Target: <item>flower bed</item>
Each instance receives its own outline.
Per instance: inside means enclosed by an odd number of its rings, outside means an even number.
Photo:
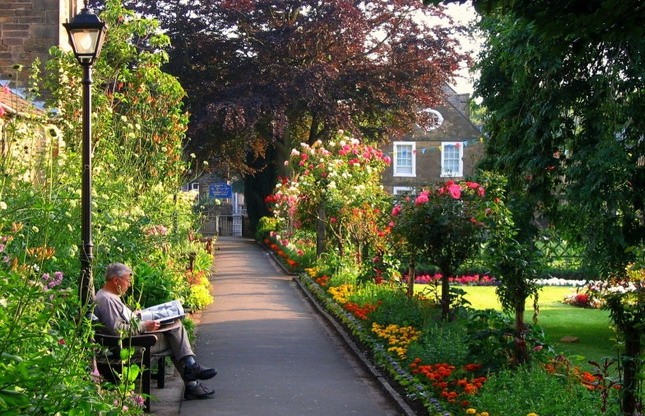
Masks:
[[[353,335],[358,343],[368,350],[370,360],[404,391],[404,395],[412,406],[421,406],[432,416],[444,416],[470,414],[484,415],[496,409],[485,401],[483,407],[479,400],[479,392],[484,390],[490,376],[495,378],[496,370],[485,360],[481,362],[464,361],[457,359],[444,361],[434,360],[429,356],[417,355],[425,345],[435,347],[448,335],[427,335],[427,321],[412,322],[408,325],[390,322],[399,319],[414,319],[414,315],[405,315],[409,318],[391,317],[407,307],[400,301],[381,300],[382,292],[401,293],[398,285],[386,283],[370,287],[338,282],[335,277],[317,274],[315,269],[310,269],[296,278],[349,333]],[[531,346],[537,365],[533,371],[543,372],[558,380],[551,388],[562,382],[562,389],[559,400],[567,402],[567,394],[585,394],[585,409],[596,409],[601,396],[610,397],[605,386],[610,378],[594,373],[583,372],[563,357],[549,360],[548,346],[538,343]],[[475,327],[479,325],[482,330],[472,332],[472,338],[469,342],[478,339],[472,347],[485,356],[507,357],[503,350],[513,345],[513,337],[502,328],[512,328],[512,323],[493,311],[483,312],[464,321]],[[437,308],[425,298],[412,298],[413,302],[431,308]],[[542,414],[549,404],[536,402],[534,410],[540,410],[534,414]],[[500,328],[499,339],[491,344],[493,328]],[[453,350],[460,348],[460,342],[447,339]],[[429,309],[420,309],[418,315],[426,315]],[[386,310],[393,307],[399,311],[390,313]],[[480,338],[483,333],[488,333],[490,338]],[[528,337],[527,342],[535,342],[534,338]],[[519,385],[513,388],[523,389]],[[482,397],[488,397],[489,391]]]
[[[465,275],[454,277],[450,277],[449,281],[451,285],[488,286],[496,285],[498,283],[495,278],[485,275],[473,274],[475,275]],[[443,276],[441,273],[436,273],[432,275],[428,274],[418,275],[415,278],[415,283],[422,284],[436,284],[440,283]],[[407,275],[404,280],[407,280]]]
[[[418,378],[389,351],[378,334],[381,330],[375,332],[365,326],[363,319],[359,318],[336,302],[324,287],[314,281],[320,279],[305,273],[296,276],[299,282],[325,309],[329,313],[352,335],[359,344],[368,347],[371,361],[378,367],[405,392],[405,396],[412,406],[416,407],[415,402],[421,405],[432,415],[450,416],[451,414],[441,403],[428,388],[428,386],[420,382]]]

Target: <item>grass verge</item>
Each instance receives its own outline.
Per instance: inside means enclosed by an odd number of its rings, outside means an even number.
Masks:
[[[590,360],[598,360],[610,356],[616,356],[616,346],[614,333],[610,326],[609,312],[605,310],[580,308],[565,304],[561,301],[575,289],[569,287],[547,286],[540,291],[538,303],[540,310],[538,317],[538,323],[543,329],[549,342],[554,348],[556,353],[572,358],[576,357],[585,364]],[[495,292],[495,286],[459,286],[467,293],[465,297],[475,309],[502,309]],[[533,315],[533,299],[529,298],[526,307],[526,320],[530,322]],[[563,337],[576,337],[578,342],[562,342]],[[417,285],[417,290],[423,290],[423,285]]]

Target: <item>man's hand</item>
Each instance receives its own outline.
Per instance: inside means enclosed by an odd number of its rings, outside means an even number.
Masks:
[[[158,330],[160,326],[160,322],[159,321],[151,320],[149,321],[144,321],[144,325],[147,332]]]

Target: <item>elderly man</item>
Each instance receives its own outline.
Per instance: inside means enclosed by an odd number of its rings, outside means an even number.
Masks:
[[[104,286],[96,293],[94,313],[102,325],[97,329],[111,335],[118,335],[123,332],[135,334],[158,330],[160,326],[159,321],[143,321],[138,318],[137,312],[134,312],[123,303],[121,296],[127,291],[131,284],[132,270],[122,263],[113,263],[107,266]],[[161,332],[157,342],[152,348],[152,352],[171,349],[174,363],[185,384],[184,398],[188,400],[195,399],[204,399],[214,394],[214,390],[208,388],[197,381],[213,378],[217,373],[216,369],[202,367],[196,360],[183,325],[179,325],[167,331]]]

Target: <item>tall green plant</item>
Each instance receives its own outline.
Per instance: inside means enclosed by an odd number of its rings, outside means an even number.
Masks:
[[[192,209],[193,200],[188,199],[179,191],[189,167],[182,154],[188,115],[182,110],[182,100],[185,94],[177,80],[162,71],[161,67],[167,60],[168,37],[161,33],[156,21],[143,18],[124,8],[120,2],[109,0],[101,15],[110,29],[100,57],[94,67],[93,100],[93,216],[97,267],[113,261],[137,262],[143,259],[167,262],[176,255],[195,228],[196,217]],[[48,102],[59,110],[57,119],[69,149],[75,154],[80,147],[81,109],[80,67],[71,54],[52,48],[52,58],[47,64],[48,74],[44,82],[50,94]],[[70,176],[70,187],[74,189],[73,197],[68,200],[71,218],[77,218],[79,178]]]
[[[130,391],[120,396],[115,392],[101,390],[88,369],[92,362],[93,346],[88,340],[92,331],[86,320],[72,319],[84,314],[76,296],[77,291],[70,288],[70,277],[61,272],[47,266],[54,252],[48,248],[32,244],[31,238],[32,230],[17,222],[8,225],[2,216],[0,223],[0,281],[0,414],[64,414],[93,415],[139,414],[143,410],[136,405],[143,402]]]
[[[81,69],[72,55],[53,47],[44,80],[36,73],[32,80],[41,83],[32,89],[47,91],[48,106],[57,110],[27,116],[4,112],[0,119],[0,306],[0,413],[19,414],[137,414],[142,412],[139,398],[130,394],[115,397],[110,391],[101,390],[89,370],[94,346],[88,342],[91,330],[80,316],[85,316],[75,296],[79,266],[78,253],[80,210]],[[141,260],[157,267],[155,276],[166,278],[162,284],[176,297],[192,299],[189,304],[202,306],[211,299],[201,293],[192,294],[193,283],[185,274],[186,264],[180,261],[182,252],[203,250],[195,239],[196,217],[192,210],[193,195],[179,192],[186,164],[182,157],[182,145],[187,119],[181,105],[183,91],[177,82],[159,70],[165,58],[163,50],[168,44],[155,22],[141,18],[124,9],[118,1],[108,1],[102,16],[111,28],[103,52],[95,67],[93,128],[94,180],[93,205],[97,276],[103,264],[117,260],[137,265]],[[200,287],[208,283],[207,279],[200,279]]]
[[[524,323],[525,305],[527,298],[533,296],[537,315],[537,306],[539,287],[536,281],[540,274],[540,255],[534,243],[531,232],[517,226],[515,222],[515,217],[505,204],[505,194],[506,182],[503,177],[486,174],[487,178],[494,178],[495,186],[490,188],[491,193],[495,195],[497,202],[489,208],[487,219],[491,225],[485,251],[486,261],[499,283],[496,289],[497,294],[504,311],[515,316],[515,346],[514,359],[515,363],[524,363],[528,358],[526,335],[529,330]],[[489,183],[494,183],[489,179]]]

